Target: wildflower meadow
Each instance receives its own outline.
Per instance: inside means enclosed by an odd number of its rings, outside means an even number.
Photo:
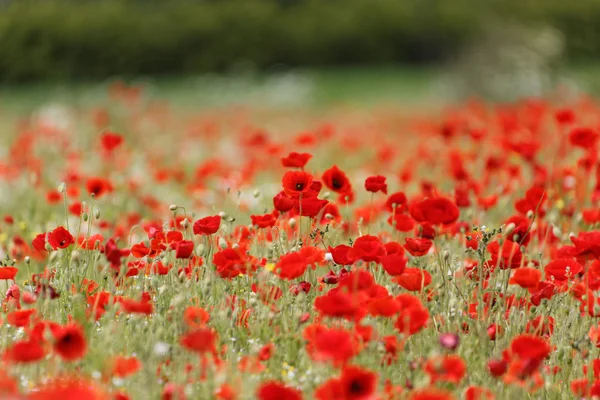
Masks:
[[[143,86],[114,83],[107,88],[106,101],[49,106],[19,118],[1,112],[2,154],[0,161],[0,359],[0,399],[92,399],[427,400],[558,399],[600,398],[600,164],[599,155],[600,103],[582,95],[496,103],[475,100],[413,110],[398,106],[280,107],[255,105],[202,108],[153,98]]]

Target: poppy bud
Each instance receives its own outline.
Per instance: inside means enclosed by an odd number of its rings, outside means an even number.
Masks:
[[[189,225],[189,222],[187,218],[185,219],[181,222],[181,226],[185,229],[187,229]]]
[[[96,209],[94,215],[97,220],[100,218],[100,210],[98,209]]]
[[[226,249],[227,247],[227,243],[225,239],[221,238],[219,238],[218,242],[218,246],[222,249]]]
[[[176,204],[172,204],[169,206],[169,210],[172,211],[176,211],[178,207]]]
[[[291,228],[295,227],[296,223],[296,222],[295,218],[290,218],[288,222]]]
[[[29,265],[31,260],[30,257],[31,256],[27,256],[24,258],[24,262],[28,265]]]
[[[258,198],[261,194],[261,193],[257,188],[255,191],[254,189],[253,196],[254,198]]]
[[[59,191],[57,192],[64,193],[66,190],[66,184],[64,182],[59,185],[57,190]]]

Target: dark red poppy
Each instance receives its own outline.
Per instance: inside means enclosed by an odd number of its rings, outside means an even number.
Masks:
[[[301,276],[306,270],[308,264],[305,258],[298,252],[293,252],[285,255],[281,257],[275,268],[275,272],[283,279],[291,280]]]
[[[292,152],[287,156],[282,158],[281,161],[283,166],[293,168],[304,168],[306,164],[312,157],[312,155],[308,153],[302,153]]]
[[[340,380],[343,396],[342,398],[346,400],[367,400],[372,398],[376,392],[377,386],[378,375],[371,371],[356,366],[346,365],[342,370]]]
[[[175,246],[176,254],[176,258],[181,259],[186,259],[191,257],[194,249],[194,242],[189,240],[183,240],[178,242],[177,242]]]
[[[74,243],[74,239],[70,232],[63,227],[59,226],[48,234],[48,242],[55,250],[60,248],[63,249],[68,247]]]
[[[379,262],[380,258],[386,254],[385,248],[381,242],[376,236],[369,235],[365,235],[356,239],[353,245],[352,249],[349,253],[349,256],[354,259],[359,260],[359,259],[368,262]]]
[[[267,214],[261,215],[251,215],[251,220],[253,225],[259,228],[267,228],[275,226],[276,220],[276,216],[271,213]]]
[[[516,269],[509,281],[510,284],[516,284],[526,289],[531,288],[536,288],[541,280],[542,276],[542,272],[534,268],[524,267]]]
[[[300,201],[296,200],[294,203],[294,210],[300,214],[300,215],[305,216],[312,218],[316,217],[324,208],[329,202],[326,200],[319,199],[316,197],[303,197]]]
[[[121,145],[123,141],[123,137],[117,133],[106,131],[101,137],[101,144],[103,148],[106,152],[111,152]]]
[[[519,244],[509,240],[505,240],[500,248],[499,241],[494,241],[487,245],[487,249],[492,257],[491,264],[494,266],[498,266],[502,269],[513,269],[521,267],[522,255]]]
[[[593,148],[598,138],[598,133],[593,129],[589,127],[578,127],[572,129],[569,133],[569,140],[572,145],[585,149]]]
[[[341,265],[350,265],[354,263],[354,258],[350,254],[352,247],[342,244],[335,247],[329,247],[328,249],[331,254],[333,260],[336,264]]]
[[[375,193],[380,191],[387,195],[387,190],[386,177],[378,175],[379,176],[374,176],[368,177],[365,181],[365,189],[370,192]]]
[[[394,277],[394,281],[396,282],[405,289],[409,291],[420,291],[424,288],[431,284],[432,280],[431,274],[427,271],[422,269],[416,268],[406,268],[401,275]]]
[[[200,219],[195,222],[193,226],[193,230],[194,234],[198,234],[211,235],[217,232],[220,226],[221,222],[221,218],[218,214],[214,216],[208,216]]]
[[[290,210],[294,207],[294,200],[290,197],[286,195],[284,191],[283,191],[274,196],[273,201],[275,209],[279,211],[280,212],[286,212]]]
[[[351,192],[352,190],[351,184],[345,173],[338,168],[335,164],[334,166],[324,172],[322,179],[326,186],[331,190],[337,193],[345,194]]]
[[[69,323],[69,324],[52,329],[52,333],[55,340],[53,346],[54,350],[63,360],[70,361],[74,361],[83,357],[87,351],[87,342],[82,327],[75,323]]]
[[[386,201],[385,207],[388,211],[398,213],[402,213],[406,211],[408,202],[406,195],[402,192],[397,192],[390,195]]]
[[[284,174],[282,181],[283,188],[285,193],[290,196],[296,198],[309,190],[313,181],[312,175],[302,171],[289,171]]]
[[[108,179],[100,177],[92,177],[87,180],[86,184],[86,188],[88,193],[93,195],[97,198],[101,198],[104,194],[112,192],[113,188],[112,183]]]
[[[232,278],[246,272],[245,262],[242,258],[240,253],[234,249],[229,248],[217,252],[213,257],[213,263],[215,266],[218,274],[223,278]]]
[[[422,238],[406,238],[404,247],[410,254],[416,257],[422,256],[428,253],[433,243],[431,240]]]
[[[261,384],[257,391],[256,396],[258,400],[302,400],[302,395],[300,391],[287,386],[279,382],[275,381],[269,381]]]
[[[415,222],[409,215],[396,213],[392,215],[388,218],[387,222],[397,230],[401,232],[410,232],[414,228]]]
[[[385,256],[380,257],[380,261],[382,266],[387,273],[392,276],[397,276],[401,275],[404,271],[406,267],[407,261],[403,254],[389,254]]]
[[[583,271],[583,266],[576,261],[572,259],[559,259],[552,261],[544,268],[546,279],[554,279],[558,281],[566,281],[572,279]]]
[[[434,225],[443,224],[449,224],[454,222],[459,219],[460,212],[455,203],[449,199],[442,197],[438,197],[434,198],[429,198],[411,203],[409,206],[410,215],[418,222],[427,222]]]

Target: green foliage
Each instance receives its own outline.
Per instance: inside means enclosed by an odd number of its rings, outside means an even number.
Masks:
[[[38,1],[23,0],[10,2],[0,13],[0,78],[4,81],[21,81],[41,79],[94,79],[112,76],[175,74],[226,70],[240,64],[250,64],[262,70],[280,65],[299,66],[393,63],[425,63],[445,60],[478,37],[490,17],[510,17],[528,21],[549,23],[566,33],[567,53],[575,57],[587,57],[600,55],[600,14],[600,2],[589,0],[566,2],[555,0],[504,1],[497,4],[467,0],[374,0],[284,1],[262,0],[188,1],[125,1],[121,0],[85,1],[54,0]]]

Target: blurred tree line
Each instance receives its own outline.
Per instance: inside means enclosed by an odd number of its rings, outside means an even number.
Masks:
[[[248,65],[261,70],[284,67],[396,63],[429,64],[447,62],[478,41],[490,25],[503,26],[549,27],[561,33],[564,42],[565,60],[600,59],[600,0],[252,0],[0,0],[0,81],[13,81],[72,79],[95,79],[118,75],[123,76],[197,73],[211,71],[225,71],[240,65]]]

